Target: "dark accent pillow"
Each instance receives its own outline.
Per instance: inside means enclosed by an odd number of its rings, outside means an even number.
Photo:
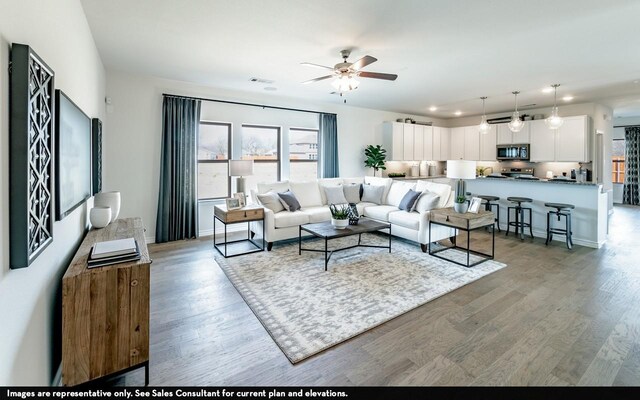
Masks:
[[[402,210],[409,212],[411,211],[415,203],[418,199],[422,193],[423,192],[419,192],[412,190],[414,189],[409,189],[409,190],[404,196],[401,201],[399,205],[399,209]]]
[[[348,203],[359,203],[361,198],[362,192],[361,184],[348,184],[343,186],[344,195]]]
[[[278,193],[283,206],[288,211],[293,212],[301,209],[301,207],[299,202],[291,190],[287,190],[286,192]]]

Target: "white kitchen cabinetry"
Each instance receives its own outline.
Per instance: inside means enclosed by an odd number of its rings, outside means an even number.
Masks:
[[[552,130],[547,127],[543,120],[531,121],[531,132],[530,161],[535,162],[547,162],[551,161],[564,162],[591,162],[590,139],[590,118],[585,115],[583,116],[564,117],[564,124],[557,130]]]
[[[465,151],[465,127],[458,127],[454,128],[451,128],[450,153],[450,159],[455,160],[464,159]]]
[[[450,158],[449,150],[450,148],[450,128],[437,127],[433,127],[433,160],[438,161],[445,161]]]
[[[480,136],[479,129],[477,125],[469,126],[464,128],[464,159],[467,160],[476,161],[480,159]]]
[[[387,160],[392,161],[440,161],[449,159],[449,128],[434,127],[430,126],[415,124],[408,124],[397,122],[385,122],[383,125],[383,134],[382,145],[387,151]]]
[[[420,161],[425,159],[424,154],[425,127],[426,126],[420,125],[414,125],[413,146],[413,156],[412,160]]]
[[[415,129],[413,124],[405,124],[403,131],[403,156],[402,160],[409,161],[413,160],[414,134]]]
[[[537,121],[530,120],[532,121],[525,121],[525,125],[521,131],[517,133],[511,132],[508,126],[508,123],[496,124],[497,135],[497,139],[496,144],[500,145],[517,144],[526,144],[530,143],[531,137],[530,131],[532,123]]]
[[[490,129],[487,133],[479,135],[480,143],[480,154],[479,161],[496,161],[496,149],[497,133],[496,125],[490,125]]]
[[[385,122],[383,125],[383,130],[382,145],[385,150],[387,150],[387,160],[392,161],[402,161],[404,158],[404,123],[394,122]]]
[[[422,157],[416,159],[418,160],[434,160],[433,149],[433,126],[423,126],[423,140],[421,148],[422,148]],[[416,141],[416,152],[419,146],[419,145]]]

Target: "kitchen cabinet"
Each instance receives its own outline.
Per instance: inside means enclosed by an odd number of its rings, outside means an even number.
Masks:
[[[413,146],[413,156],[412,160],[417,160],[417,161],[425,159],[424,155],[424,151],[425,131],[426,126],[420,125],[414,125]]]
[[[511,131],[508,126],[508,123],[496,124],[497,136],[496,145],[513,144],[529,144],[531,139],[530,131],[532,122],[537,122],[535,121],[525,121],[525,125],[521,131],[516,133],[512,132]]]
[[[404,124],[403,131],[403,156],[402,160],[409,161],[413,160],[414,134],[415,129],[413,124]]]
[[[433,147],[434,147],[433,140],[433,131],[434,127],[430,126],[423,126],[423,134],[422,153],[422,157],[416,160],[434,160],[434,156]],[[418,145],[416,142],[416,148]]]
[[[480,144],[479,161],[496,161],[497,128],[496,125],[490,125],[490,129],[489,132],[479,135]]]
[[[480,159],[480,135],[479,130],[477,125],[470,126],[464,127],[464,159],[467,160],[476,161]]]
[[[433,127],[433,138],[432,142],[433,160],[438,161],[445,161],[450,158],[449,152],[450,144],[450,128],[437,127]]]
[[[451,128],[450,143],[450,159],[455,160],[464,159],[465,153],[465,127],[458,127],[454,128]]]
[[[585,115],[581,116],[564,117],[564,124],[557,130],[551,130],[545,125],[544,120],[539,120],[531,121],[531,130],[530,161],[535,162],[547,162],[551,161],[564,162],[591,162],[590,129],[590,118]]]
[[[407,124],[396,122],[385,122],[383,125],[382,147],[387,151],[387,160],[392,161],[402,161],[404,158],[404,125],[408,125]]]
[[[390,161],[439,161],[449,159],[449,128],[434,127],[430,126],[415,124],[408,124],[397,122],[385,122],[383,125],[383,136],[382,145],[387,151],[387,159]]]

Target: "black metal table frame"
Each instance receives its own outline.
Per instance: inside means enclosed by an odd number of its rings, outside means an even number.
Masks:
[[[429,223],[429,252],[428,254],[437,258],[457,264],[467,268],[470,268],[489,260],[493,260],[495,253],[495,229],[491,229],[492,235],[492,247],[491,254],[484,253],[479,251],[471,250],[470,247],[470,233],[475,230],[486,228],[495,224],[494,222],[471,229],[460,228],[460,227],[449,224],[438,222],[434,222],[430,220]],[[456,236],[457,234],[457,230],[467,231],[467,246],[466,248],[458,246],[456,240],[453,246],[447,246],[441,249],[436,250],[432,250],[431,229],[432,224],[444,226],[456,229]],[[465,250],[467,254],[467,260],[466,264],[451,259],[438,254],[438,253],[452,249]],[[483,256],[484,258],[471,264],[470,261],[470,254],[474,254],[479,256]]]
[[[213,241],[214,247],[223,257],[228,258],[265,251],[264,233],[265,229],[264,225],[264,217],[252,220],[238,221],[226,223],[219,218],[214,213],[213,228]],[[227,240],[227,224],[236,224],[238,223],[247,223],[247,239],[242,239],[230,241]],[[248,242],[254,245],[256,249],[230,255],[227,254],[227,248],[229,244],[239,243],[242,242]],[[256,242],[251,236],[250,222],[262,221],[262,230],[261,245]],[[224,242],[216,243],[216,220],[220,221],[224,226]],[[224,245],[224,254],[222,251],[219,245]]]
[[[374,231],[368,232],[353,233],[352,235],[348,235],[333,237],[324,236],[309,230],[305,229],[303,225],[299,225],[299,236],[298,240],[299,248],[299,255],[301,255],[302,251],[317,252],[324,253],[325,259],[324,268],[326,272],[328,269],[328,263],[333,253],[358,247],[381,248],[388,249],[391,254],[391,226],[389,223],[387,227],[380,228]],[[363,233],[373,233],[388,229],[389,230],[388,234],[389,240],[388,246],[371,245],[361,244],[361,237]],[[324,239],[325,243],[324,250],[320,249],[308,249],[302,248],[302,232],[303,230],[318,238]],[[330,250],[328,248],[328,241],[332,239],[337,239],[357,235],[358,235],[358,244],[342,248]]]

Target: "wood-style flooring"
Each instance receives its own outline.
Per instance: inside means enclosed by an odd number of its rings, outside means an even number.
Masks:
[[[149,246],[153,262],[151,271],[150,385],[640,385],[640,252],[638,248],[640,228],[640,207],[618,206],[612,216],[609,242],[600,250],[576,246],[569,252],[561,241],[546,247],[541,239],[521,241],[512,236],[496,235],[496,258],[508,267],[446,295],[296,365],[290,363],[214,261],[211,238]],[[115,384],[135,385],[143,383],[143,373],[133,371]],[[479,233],[477,244],[487,244],[490,233]],[[259,260],[259,255],[252,254],[246,260]]]

